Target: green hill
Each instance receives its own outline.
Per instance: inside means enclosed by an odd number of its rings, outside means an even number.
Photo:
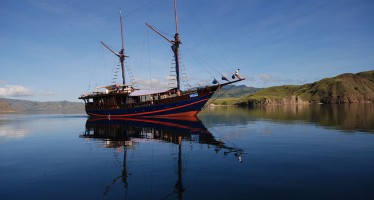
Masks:
[[[256,92],[261,90],[263,88],[260,88],[248,87],[244,85],[235,86],[229,85],[225,85],[227,86],[222,87],[222,89],[216,92],[208,103],[212,103],[216,105],[220,104],[221,105],[226,105],[235,103],[236,101],[242,97],[247,96],[247,95],[256,93]]]
[[[314,83],[299,86],[295,85],[290,85],[271,87],[260,91],[254,94],[245,96],[238,101],[237,104],[283,104],[306,103],[324,103],[328,104],[337,103],[347,103],[370,102],[374,101],[374,70],[354,74],[350,73],[342,74],[332,78],[326,78]]]
[[[347,103],[370,102],[374,102],[374,70],[370,71],[362,72],[356,74],[350,73],[342,74],[332,78],[325,78],[319,81],[313,83],[301,85],[288,85],[271,87],[260,90],[253,94],[248,94],[238,98],[225,98],[215,101],[214,104],[242,105],[255,104],[298,104],[321,103],[329,104],[338,103]]]

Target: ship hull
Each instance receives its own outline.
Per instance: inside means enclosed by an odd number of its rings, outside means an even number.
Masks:
[[[208,100],[209,100],[213,93],[203,96],[175,102],[164,104],[152,105],[144,106],[129,108],[105,109],[86,109],[87,114],[92,117],[107,117],[112,118],[135,117],[149,117],[172,118],[181,118],[195,116],[200,112]]]

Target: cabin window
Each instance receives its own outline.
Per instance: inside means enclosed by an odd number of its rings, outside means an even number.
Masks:
[[[191,98],[198,97],[198,93],[194,93],[189,95],[190,97]]]

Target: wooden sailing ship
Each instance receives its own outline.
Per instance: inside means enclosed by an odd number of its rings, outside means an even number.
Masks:
[[[105,92],[94,92],[80,96],[79,99],[84,100],[86,113],[90,116],[95,117],[124,118],[122,117],[159,117],[176,118],[196,116],[201,110],[217,89],[223,86],[244,80],[238,76],[234,76],[232,81],[225,79],[227,82],[220,84],[214,79],[213,85],[187,90],[181,90],[180,64],[179,53],[179,47],[181,43],[178,32],[178,20],[176,6],[176,1],[174,0],[174,5],[176,28],[176,32],[173,40],[170,40],[150,25],[146,25],[171,44],[171,48],[173,52],[175,61],[176,87],[165,90],[144,90],[136,89],[131,85],[126,84],[125,79],[125,70],[124,62],[126,57],[129,57],[125,54],[122,24],[122,16],[120,16],[122,48],[118,53],[103,42],[101,42],[104,46],[119,58],[121,64],[122,74],[122,84],[117,84],[100,87],[106,89]]]

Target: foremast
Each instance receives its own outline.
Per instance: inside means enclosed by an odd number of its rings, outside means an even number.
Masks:
[[[121,64],[122,76],[122,82],[124,86],[126,84],[125,77],[125,67],[124,62],[126,57],[129,57],[125,55],[124,48],[124,36],[122,24],[122,14],[120,9],[120,27],[121,33],[122,47],[120,51],[118,53],[113,50],[107,45],[102,41],[101,42],[103,46],[104,46],[119,58]]]
[[[158,31],[153,27],[147,23],[146,24],[146,25],[167,41],[172,44],[171,48],[174,54],[175,63],[176,77],[177,85],[177,89],[179,90],[181,89],[180,82],[180,67],[179,50],[179,46],[181,43],[179,36],[178,29],[178,22],[177,9],[176,0],[174,0],[174,12],[175,16],[176,32],[174,36],[174,40],[171,40],[166,37]]]

